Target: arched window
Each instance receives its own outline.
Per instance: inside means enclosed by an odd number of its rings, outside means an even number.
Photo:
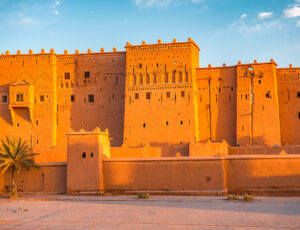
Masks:
[[[140,74],[140,85],[144,84],[143,83],[143,76],[144,75]]]
[[[185,75],[185,81],[188,82],[189,81],[188,72],[185,73],[186,77]]]
[[[182,83],[182,72],[179,72],[179,83]]]
[[[176,71],[174,70],[172,77],[172,83],[175,83],[176,81]]]
[[[137,84],[137,80],[136,75],[133,75],[133,85],[136,85]]]
[[[150,79],[149,74],[146,74],[146,84],[150,84]]]
[[[157,80],[156,78],[156,74],[154,72],[153,77],[153,84],[156,84]]]
[[[165,73],[165,83],[167,84],[169,81],[168,77],[168,73]]]

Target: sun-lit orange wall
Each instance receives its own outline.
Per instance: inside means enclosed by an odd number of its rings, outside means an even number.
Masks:
[[[235,145],[236,141],[236,71],[236,67],[213,67],[209,66],[208,68],[198,68],[196,78],[197,83],[198,99],[197,97],[198,105],[199,129],[200,141],[204,142],[208,140],[220,142],[226,140],[231,145]]]
[[[178,42],[174,39],[172,43],[162,43],[160,39],[156,44],[131,45],[127,43],[125,52],[118,52],[114,47],[113,52],[94,52],[80,53],[76,51],[73,55],[66,51],[62,54],[55,54],[55,50],[33,54],[31,50],[26,54],[12,54],[8,52],[0,56],[0,125],[1,129],[0,138],[7,136],[24,138],[39,155],[36,162],[52,162],[67,161],[67,139],[66,134],[70,128],[77,131],[81,129],[92,130],[98,126],[109,131],[112,146],[119,147],[124,144],[130,147],[144,146],[148,144],[154,147],[161,147],[161,156],[189,155],[189,143],[210,141],[217,142],[227,141],[231,146],[262,145],[271,146],[287,144],[293,145],[300,144],[300,136],[298,131],[300,127],[300,93],[299,84],[300,68],[276,68],[276,63],[272,60],[266,63],[255,62],[247,64],[238,63],[234,66],[210,67],[199,67],[199,47],[190,37],[186,42]],[[17,102],[17,94],[23,94],[23,102]],[[253,100],[251,90],[251,77],[253,73],[253,80]]]
[[[162,44],[159,39],[158,44],[145,45],[144,41],[142,45],[134,46],[128,43],[126,47],[126,87],[124,143],[129,146],[135,146],[148,144],[155,145],[160,145],[164,143],[175,144],[181,144],[192,141],[198,140],[198,120],[196,114],[195,95],[194,91],[195,68],[199,66],[199,48],[190,38],[188,42],[177,42]]]
[[[300,137],[299,133],[300,127],[300,68],[293,68],[291,65],[290,68],[278,68],[276,72],[278,81],[278,93],[280,113],[280,118],[282,138],[282,144],[286,144],[293,145],[300,143]]]

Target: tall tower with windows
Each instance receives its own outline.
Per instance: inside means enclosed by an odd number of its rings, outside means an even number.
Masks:
[[[186,42],[177,42],[174,38],[172,43],[162,43],[159,39],[157,44],[148,45],[144,42],[140,45],[132,45],[127,42],[126,51],[126,85],[125,89],[126,93],[124,129],[124,144],[131,146],[142,146],[146,144],[152,144],[152,145],[165,143],[174,144],[183,144],[189,142],[198,140],[198,129],[197,108],[194,98],[196,98],[195,75],[196,68],[199,67],[199,49],[196,43],[190,39]]]

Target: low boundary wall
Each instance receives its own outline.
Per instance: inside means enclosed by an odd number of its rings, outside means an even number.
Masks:
[[[66,180],[67,176],[66,167],[67,163],[39,163],[40,168],[36,169],[32,168],[29,172],[25,170],[21,170],[20,174],[17,176],[18,190],[21,192],[48,193],[51,194],[51,193],[62,194],[66,193]],[[9,187],[10,183],[10,171],[4,174],[6,175],[0,174],[0,193],[4,193],[8,192]]]
[[[290,155],[257,155],[235,156],[193,157],[178,157],[142,159],[141,158],[115,159],[107,159],[103,160],[103,179],[105,192],[114,192],[133,193],[139,191],[147,191],[151,193],[176,194],[199,194],[216,195],[225,194],[226,191],[239,193],[246,192],[257,192],[262,191],[261,195],[270,194],[274,194],[274,191],[282,191],[274,195],[300,195],[300,155]],[[24,192],[61,193],[66,193],[66,184],[67,176],[66,163],[49,163],[47,164],[40,164],[41,168],[37,170],[33,169],[29,172],[23,171],[18,180],[20,190]],[[4,192],[5,186],[9,186],[9,175],[5,173],[4,177],[0,177],[0,191]]]

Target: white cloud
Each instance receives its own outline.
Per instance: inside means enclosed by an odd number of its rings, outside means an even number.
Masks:
[[[191,0],[192,3],[196,3],[203,2],[206,0]]]
[[[248,15],[245,13],[241,15],[240,19],[243,19],[247,17]]]
[[[154,7],[162,7],[167,6],[171,4],[172,0],[134,0],[135,4],[140,7],[147,7],[145,8]]]
[[[62,3],[58,0],[56,0],[53,2],[54,3],[50,5],[51,9],[51,13],[54,13],[52,14],[58,15],[59,13],[58,9],[57,9],[61,4]]]
[[[240,20],[233,23],[228,27],[228,31],[230,32],[234,31],[238,32],[242,34],[246,34],[247,35],[255,33],[260,33],[264,32],[268,30],[276,29],[280,29],[282,26],[279,20],[275,20],[273,21],[255,24],[251,25],[247,24],[242,20]]]
[[[287,8],[289,9],[284,10],[284,17],[288,18],[292,18],[299,17],[300,15],[300,5],[296,5],[291,8]]]
[[[300,20],[298,20],[296,25],[298,25],[296,26],[300,28]]]
[[[258,18],[261,19],[271,18],[275,15],[274,14],[273,12],[260,12],[262,13],[258,13]]]
[[[160,7],[166,7],[172,5],[178,6],[189,3],[189,2],[195,4],[199,3],[203,3],[207,0],[133,0],[134,4],[139,7],[143,8]]]

